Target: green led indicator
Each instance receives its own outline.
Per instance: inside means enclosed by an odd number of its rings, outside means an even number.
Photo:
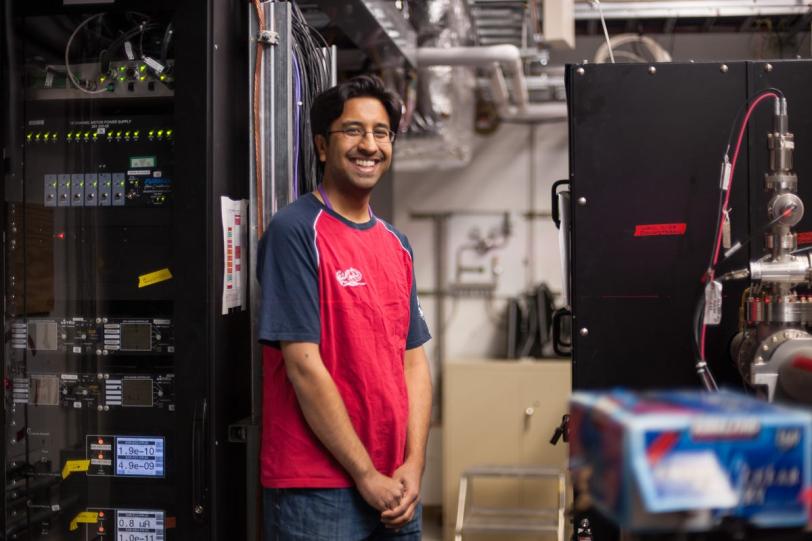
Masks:
[[[29,132],[26,136],[26,139],[29,141],[31,141],[33,137],[33,134]]]
[[[142,82],[146,80],[147,79],[146,75],[143,75],[139,77],[139,80]]]
[[[52,188],[57,188],[57,182],[52,182],[51,185]]]
[[[69,141],[73,139],[73,132],[68,132],[67,134],[67,138]]]
[[[41,137],[41,134],[40,133],[36,133],[35,137],[34,135],[35,140],[39,141]]]
[[[51,140],[55,142],[58,138],[58,134],[59,133],[55,132],[52,135]]]
[[[119,72],[124,72],[126,69],[126,67],[122,65],[118,67]]]
[[[99,78],[100,82],[105,82],[107,78],[105,75],[101,75]]]
[[[166,76],[163,74],[161,74],[159,78],[161,81],[165,81],[166,80]]]
[[[126,77],[125,76],[121,76],[118,78],[120,82],[122,82],[126,81]]]
[[[151,138],[154,137],[155,131],[156,130],[151,130],[148,132],[148,136]]]
[[[171,137],[173,134],[173,130],[171,129],[167,130],[166,131],[166,135],[167,137]]]
[[[133,137],[137,139],[139,136],[140,135],[140,131],[137,130],[133,132]]]
[[[130,137],[131,132],[130,131],[126,131],[125,134],[125,138],[127,139],[131,138]]]
[[[98,139],[98,133],[94,133],[93,132],[92,137],[94,141]]]
[[[139,69],[140,72],[144,73],[146,71],[147,67],[145,64],[141,64],[138,69]]]
[[[163,137],[164,131],[165,130],[158,130],[157,134],[158,138],[159,138]]]
[[[50,139],[50,132],[46,132],[43,136],[44,140],[47,141]]]

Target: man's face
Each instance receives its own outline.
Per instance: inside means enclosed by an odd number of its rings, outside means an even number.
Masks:
[[[379,133],[391,129],[388,116],[382,103],[377,99],[369,97],[359,97],[347,100],[344,105],[342,115],[330,125],[330,134],[326,137],[317,134],[315,141],[319,158],[324,164],[326,178],[340,186],[363,191],[371,190],[390,166],[392,155],[392,144],[386,137],[382,140],[372,134],[376,129]],[[364,133],[358,137],[349,136],[342,131],[354,128]]]

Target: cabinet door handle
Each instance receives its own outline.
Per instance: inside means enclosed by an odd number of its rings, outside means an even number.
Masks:
[[[535,412],[535,408],[529,405],[524,411],[524,430],[526,431],[530,429],[530,425],[531,419]]]

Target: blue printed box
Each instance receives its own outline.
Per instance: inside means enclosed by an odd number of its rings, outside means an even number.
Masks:
[[[585,490],[598,508],[625,528],[635,531],[682,530],[704,530],[716,526],[726,517],[744,520],[757,527],[801,527],[810,523],[808,498],[812,484],[812,413],[766,403],[746,395],[725,391],[714,393],[695,391],[655,391],[639,393],[616,390],[602,393],[575,392],[570,403],[570,464],[576,490]]]

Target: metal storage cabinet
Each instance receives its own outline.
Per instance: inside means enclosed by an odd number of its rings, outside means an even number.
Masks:
[[[445,366],[443,378],[443,510],[445,539],[453,539],[460,475],[467,468],[480,465],[538,465],[565,468],[569,449],[563,441],[553,447],[549,441],[563,414],[567,412],[571,386],[569,361],[500,361],[492,360],[451,360]],[[499,507],[530,507],[536,505],[551,507],[556,505],[556,486],[535,481],[505,480],[475,482],[474,497],[478,504]]]

